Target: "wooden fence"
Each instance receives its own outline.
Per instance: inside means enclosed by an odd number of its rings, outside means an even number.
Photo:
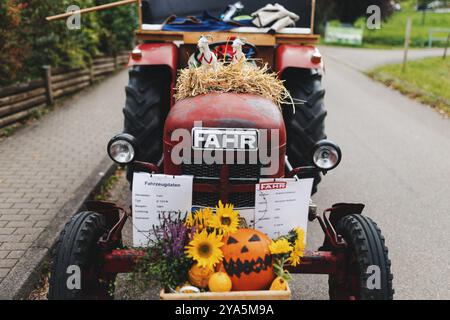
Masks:
[[[49,66],[44,66],[42,79],[34,80],[26,83],[0,88],[0,128],[8,126],[27,118],[38,108],[51,105],[58,99],[73,93],[80,91],[124,66],[128,61],[128,54],[124,53],[114,57],[101,57],[94,59],[93,63],[89,69],[83,69],[63,70],[53,69]]]

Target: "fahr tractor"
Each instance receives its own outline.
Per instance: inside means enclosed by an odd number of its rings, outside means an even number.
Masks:
[[[161,27],[167,18],[175,14],[179,17],[198,15],[205,11],[216,17],[228,6],[235,8],[234,1],[174,0],[129,0],[80,11],[82,13],[137,2],[139,15],[139,28],[136,33],[139,43],[129,57],[129,82],[126,88],[126,100],[124,110],[124,131],[111,139],[108,146],[108,153],[115,162],[127,166],[127,177],[132,185],[134,171],[174,176],[193,175],[192,207],[214,207],[218,202],[231,203],[238,209],[255,207],[255,187],[262,178],[279,178],[314,179],[311,194],[315,193],[322,175],[337,167],[341,159],[341,150],[336,144],[326,139],[324,122],[327,114],[324,105],[325,91],[322,86],[323,64],[322,57],[315,45],[320,37],[313,34],[315,0],[282,0],[277,2],[299,18],[295,27],[288,26],[276,29],[236,26],[232,29],[207,31],[193,28],[188,31]],[[357,203],[337,203],[320,213],[310,200],[308,216],[310,223],[317,221],[324,233],[323,245],[315,251],[306,251],[301,264],[296,267],[288,266],[290,273],[329,274],[329,295],[331,299],[393,299],[391,265],[384,239],[378,226],[362,213],[364,205]],[[86,204],[87,210],[72,217],[63,230],[56,245],[52,266],[49,293],[49,299],[110,299],[117,274],[132,272],[143,253],[137,248],[124,248],[122,244],[122,228],[133,213],[112,203],[95,201]],[[175,88],[180,69],[198,67],[211,51],[218,60],[232,59],[237,54],[244,54],[247,59],[263,61],[282,81],[295,104],[280,108],[272,101],[261,96],[234,92],[213,92],[175,101]],[[276,169],[265,173],[261,169],[268,163],[209,163],[198,159],[181,163],[174,161],[172,154],[179,142],[173,134],[176,129],[184,129],[193,135],[191,145],[192,149],[202,149],[209,138],[215,153],[228,152],[246,154],[259,147],[258,132],[262,130],[277,130],[277,140],[266,148],[279,165]],[[68,269],[72,266],[79,266],[82,275],[80,288],[67,289]],[[242,0],[241,4],[251,13],[267,5],[267,0]],[[233,43],[237,39],[243,39],[238,53]],[[378,277],[374,286],[369,285],[373,274]],[[205,46],[198,40],[206,37],[209,43]],[[47,19],[66,18],[67,13]]]

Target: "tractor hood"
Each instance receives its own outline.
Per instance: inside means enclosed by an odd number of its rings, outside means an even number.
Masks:
[[[174,145],[178,141],[172,141],[171,137],[174,130],[182,128],[191,131],[193,127],[198,127],[201,120],[201,127],[205,128],[256,129],[279,129],[279,146],[284,148],[286,141],[286,137],[285,126],[282,114],[277,106],[269,100],[259,96],[247,94],[225,93],[209,93],[211,94],[202,95],[191,98],[184,99],[176,103],[171,109],[165,123],[164,138],[165,145]]]

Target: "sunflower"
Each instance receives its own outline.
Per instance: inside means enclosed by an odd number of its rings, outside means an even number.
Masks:
[[[220,234],[227,235],[236,232],[238,228],[239,224],[239,216],[238,212],[234,210],[234,206],[231,204],[227,204],[224,206],[220,200],[217,207],[216,205],[216,215],[212,216],[211,222],[209,226],[216,229]]]
[[[295,228],[294,230],[296,234],[296,238],[293,249],[288,260],[291,264],[291,265],[296,266],[301,263],[301,258],[303,257],[305,249],[305,233],[303,229],[301,228]]]
[[[294,231],[296,235],[296,240],[299,241],[304,242],[305,235],[305,231],[301,228],[300,227],[296,227],[295,226]]]
[[[186,218],[185,225],[189,228],[195,227],[200,231],[204,229],[205,228],[209,227],[210,222],[213,215],[211,208],[205,208],[197,210],[193,213],[191,212]]]
[[[212,269],[215,265],[221,261],[223,257],[223,254],[220,248],[225,244],[221,241],[223,236],[212,233],[208,234],[206,229],[201,232],[194,235],[193,239],[186,247],[186,253],[188,257],[196,261],[200,267],[208,267]]]
[[[269,245],[269,248],[272,255],[281,255],[290,253],[293,249],[288,240],[284,238],[281,238],[281,239],[274,241]]]

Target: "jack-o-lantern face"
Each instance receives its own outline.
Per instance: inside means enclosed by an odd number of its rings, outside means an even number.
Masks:
[[[224,254],[224,258],[220,269],[225,271],[230,277],[233,285],[232,290],[235,291],[260,290],[264,290],[268,288],[275,277],[272,262],[272,257],[269,249],[270,239],[263,233],[253,229],[241,229],[223,239],[225,245],[221,248]]]

